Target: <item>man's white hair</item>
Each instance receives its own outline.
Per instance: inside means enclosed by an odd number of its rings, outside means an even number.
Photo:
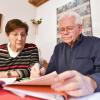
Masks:
[[[76,23],[77,24],[83,25],[82,24],[82,20],[81,16],[77,13],[72,11],[68,11],[66,12],[61,15],[59,20],[60,20],[67,16],[70,17],[75,17]]]

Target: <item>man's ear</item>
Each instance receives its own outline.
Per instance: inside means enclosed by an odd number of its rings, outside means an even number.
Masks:
[[[79,25],[80,32],[82,32],[83,26],[84,25]]]

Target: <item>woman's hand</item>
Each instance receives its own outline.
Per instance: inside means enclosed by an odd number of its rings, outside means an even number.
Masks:
[[[36,63],[32,66],[30,74],[30,79],[36,78],[40,76],[40,64],[38,63]]]

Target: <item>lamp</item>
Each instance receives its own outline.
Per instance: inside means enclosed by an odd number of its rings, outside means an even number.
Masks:
[[[39,26],[42,22],[42,18],[41,18],[37,20],[35,19],[31,19],[31,21],[35,27],[35,35],[39,34],[38,33],[38,24]]]

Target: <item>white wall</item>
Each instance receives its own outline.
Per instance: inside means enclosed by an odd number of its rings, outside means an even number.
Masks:
[[[8,41],[6,37],[4,29],[5,27],[6,22],[11,19],[16,18],[20,19],[26,22],[29,26],[29,35],[27,39],[28,42],[34,42],[34,29],[32,24],[30,20],[31,20],[31,19],[36,17],[36,8],[30,4],[29,4],[27,0],[0,0],[0,13],[4,14],[3,15],[2,26],[2,33],[0,33],[0,44],[2,43],[6,43]]]
[[[0,32],[0,44],[3,43],[7,42],[7,40],[5,36],[4,28],[6,23],[9,19],[16,18],[22,19],[24,21],[28,23],[29,27],[29,35],[27,41],[30,42],[35,42],[41,50],[41,56],[47,60],[49,61],[50,58],[52,54],[54,48],[56,44],[56,32],[57,34],[56,27],[56,22],[57,18],[56,13],[56,8],[57,8],[65,4],[66,4],[67,0],[50,0],[44,4],[37,8],[37,9],[30,4],[29,5],[28,0],[0,0],[0,13],[4,14],[3,15],[2,32],[1,34]],[[100,37],[100,27],[99,29],[100,15],[99,10],[100,8],[99,3],[100,5],[100,0],[91,0],[92,21],[93,33],[96,36]],[[30,20],[35,17],[39,18],[43,18],[43,20],[42,24],[39,25],[38,30],[38,34],[35,38],[34,33],[34,28]],[[36,42],[35,40],[36,37]]]
[[[57,29],[56,24],[57,26],[56,21],[57,20],[56,16],[57,18],[56,13],[56,8],[66,3],[66,0],[52,0],[48,1],[48,2],[41,6],[37,9],[37,16],[38,18],[42,18],[43,19],[43,23],[39,25],[39,28],[38,33],[39,33],[37,37],[37,43],[40,48],[42,53],[41,52],[41,56],[48,60],[49,61],[52,54],[57,41],[56,38],[56,34],[57,32],[56,27]]]
[[[91,10],[92,20],[93,34],[95,36],[100,37],[100,0],[91,0]]]
[[[39,33],[37,38],[37,40],[38,38],[37,43],[40,47],[42,51],[42,56],[48,60],[49,62],[50,57],[52,54],[54,47],[56,44],[56,20],[57,20],[56,15],[56,8],[57,8],[65,4],[66,4],[67,0],[48,0],[50,1],[46,3],[38,8],[37,13],[37,17],[42,18],[43,18],[43,22],[39,27]],[[93,31],[93,35],[100,37],[100,23],[99,25],[100,19],[100,12],[99,14],[100,6],[100,0],[91,0],[92,20]]]

